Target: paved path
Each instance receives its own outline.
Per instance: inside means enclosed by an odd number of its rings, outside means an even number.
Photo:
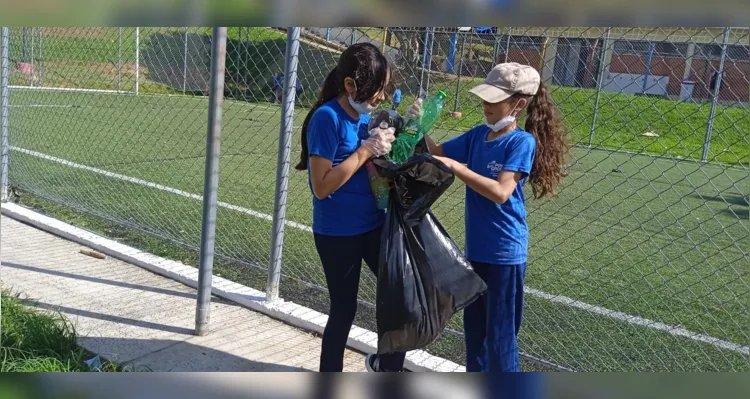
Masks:
[[[99,259],[79,253],[87,248],[3,216],[0,225],[0,280],[3,288],[19,293],[33,301],[37,308],[61,311],[75,324],[81,346],[121,364],[130,364],[156,371],[317,371],[320,341],[318,337],[232,303],[214,297],[211,310],[211,333],[203,338],[193,335],[195,315],[196,291],[179,283],[132,265],[111,258]],[[364,371],[364,356],[348,350],[345,357],[345,371]]]

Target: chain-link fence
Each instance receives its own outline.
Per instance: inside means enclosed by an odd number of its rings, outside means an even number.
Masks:
[[[549,86],[574,146],[566,180],[556,199],[529,200],[530,250],[524,323],[519,337],[525,369],[626,370],[750,370],[748,349],[750,265],[749,261],[750,121],[748,114],[750,71],[750,30],[746,28],[516,28],[485,29],[392,27],[388,28],[303,28],[298,42],[297,95],[291,153],[292,163],[299,157],[299,130],[325,76],[335,65],[341,51],[353,43],[367,41],[379,47],[393,64],[393,86],[402,89],[401,112],[417,96],[445,89],[450,97],[433,137],[440,142],[483,122],[480,101],[467,93],[497,62],[518,62],[536,66]],[[9,39],[8,162],[11,198],[31,206],[46,201],[62,206],[44,208],[110,236],[130,234],[110,226],[123,226],[160,239],[140,242],[147,250],[169,257],[173,244],[199,249],[211,55],[210,28],[12,28]],[[216,253],[225,264],[217,269],[223,276],[265,291],[271,248],[287,36],[285,28],[228,28],[216,244]],[[280,297],[325,312],[328,308],[325,281],[311,235],[311,197],[306,174],[292,171],[288,177]],[[457,182],[433,209],[458,244],[463,245],[463,188]],[[463,364],[462,321],[457,314],[444,335],[427,351]],[[357,324],[374,331],[374,277],[363,272]]]

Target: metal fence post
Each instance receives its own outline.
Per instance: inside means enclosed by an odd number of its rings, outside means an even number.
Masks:
[[[504,62],[510,62],[509,59],[510,54],[511,36],[512,28],[508,26],[507,31],[507,37],[505,49],[505,57]]]
[[[496,33],[495,35],[493,47],[493,55],[492,64],[493,66],[497,64],[498,62],[500,44],[500,40]]]
[[[118,57],[117,70],[118,92],[122,91],[121,85],[122,55],[122,27],[118,27]]]
[[[428,26],[427,31],[427,38],[428,42],[426,43],[430,46],[426,46],[427,55],[426,60],[427,77],[425,87],[425,93],[429,93],[430,77],[432,62],[433,53],[434,33],[434,28],[430,29]]]
[[[649,50],[647,56],[646,63],[643,80],[642,90],[642,94],[645,94],[648,88],[648,79],[651,74],[651,69],[653,58],[655,51],[655,43],[649,43]]]
[[[266,300],[271,303],[279,298],[279,286],[281,273],[285,220],[291,145],[291,141],[294,118],[294,114],[300,33],[300,27],[289,27],[287,31],[287,40],[285,57],[284,86],[284,91],[282,103],[281,122],[277,160],[273,223],[272,231],[271,254],[268,273],[268,279],[266,293]]]
[[[456,91],[454,99],[454,112],[457,112],[460,91],[460,87],[462,74],[462,69],[464,64],[464,60],[463,55],[464,57],[465,43],[466,38],[465,33],[458,32],[461,34],[461,44],[458,59],[458,69],[457,76]]]
[[[424,78],[425,70],[427,63],[428,46],[429,34],[429,27],[425,27],[425,32],[423,42],[423,48],[421,61],[420,66],[421,66],[419,88],[419,92],[418,97],[422,97],[423,93],[425,92],[424,87]]]
[[[707,160],[715,116],[720,89],[723,78],[724,66],[727,50],[727,43],[729,38],[730,28],[726,27],[724,30],[722,48],[720,59],[719,68],[717,72],[717,78],[713,88],[713,93],[707,129],[704,141],[701,159],[702,162],[706,162]]]
[[[184,47],[183,70],[183,82],[182,89],[183,93],[186,93],[187,75],[187,70],[188,48],[188,32],[189,28],[185,26],[184,43]]]
[[[607,27],[602,48],[602,59],[599,64],[599,69],[597,74],[595,102],[593,112],[592,120],[589,137],[588,146],[591,147],[593,142],[593,138],[595,130],[598,113],[599,104],[600,102],[601,88],[605,67],[604,63],[606,59],[604,55],[610,45],[610,41],[611,27]]]
[[[9,65],[9,28],[3,26],[0,34],[1,42],[0,46],[1,50],[0,75],[0,83],[1,117],[0,122],[1,140],[1,160],[2,164],[1,181],[1,190],[0,201],[5,202],[8,198],[8,163],[9,159],[8,124],[9,89],[8,85]]]
[[[216,217],[218,197],[219,163],[221,136],[222,106],[223,99],[226,51],[226,27],[213,27],[212,35],[211,78],[210,85],[207,140],[202,223],[198,288],[198,297],[196,313],[196,334],[202,336],[208,333],[212,284],[212,276],[215,240]]]
[[[448,40],[449,40],[448,47],[445,72],[451,74],[455,73],[455,61],[458,44],[459,32],[457,31],[450,34]]]
[[[140,61],[139,59],[140,53],[139,49],[140,45],[140,32],[139,27],[136,27],[135,42],[135,72],[136,77],[135,88],[135,94],[138,95],[139,93],[140,71]]]
[[[36,28],[32,27],[30,28],[31,32],[30,37],[31,35],[30,56],[31,73],[30,80],[30,86],[34,88],[34,79],[36,75],[34,58],[35,38],[35,29]]]
[[[44,27],[40,27],[38,31],[39,31],[39,40],[38,38],[39,45],[39,53],[38,60],[39,70],[37,76],[39,82],[39,86],[44,86],[43,76],[44,70],[44,55],[43,57],[44,39],[43,35],[44,31]]]

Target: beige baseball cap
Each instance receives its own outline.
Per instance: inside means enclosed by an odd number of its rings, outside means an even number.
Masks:
[[[493,103],[497,103],[502,101],[517,93],[531,96],[536,95],[540,85],[541,79],[537,70],[530,66],[513,62],[497,64],[490,72],[483,83],[471,89],[470,92],[476,95],[486,102]]]

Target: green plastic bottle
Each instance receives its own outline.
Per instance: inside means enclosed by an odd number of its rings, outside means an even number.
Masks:
[[[418,120],[409,120],[405,125],[403,130],[392,144],[392,149],[389,155],[390,160],[396,163],[403,163],[413,154],[416,146],[424,136],[434,125],[438,120],[448,93],[443,89],[429,98],[423,106],[422,117]]]

